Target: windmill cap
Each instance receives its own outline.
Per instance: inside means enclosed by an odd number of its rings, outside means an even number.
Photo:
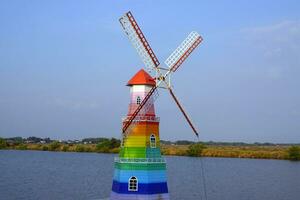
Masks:
[[[128,81],[127,86],[138,85],[148,85],[155,86],[156,84],[155,80],[143,69],[140,70]]]

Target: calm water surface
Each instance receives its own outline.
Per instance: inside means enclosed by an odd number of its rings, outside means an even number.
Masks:
[[[7,200],[39,199],[48,200],[89,200],[105,198],[109,196],[112,181],[113,171],[113,159],[115,155],[109,154],[83,153],[45,152],[33,151],[0,151],[0,200]],[[272,160],[239,159],[219,158],[202,158],[205,173],[207,193],[208,200],[296,200],[300,199],[300,162],[296,162]],[[200,158],[179,157],[167,157],[169,191],[172,200],[193,200],[204,199],[203,180],[201,172],[201,162]]]

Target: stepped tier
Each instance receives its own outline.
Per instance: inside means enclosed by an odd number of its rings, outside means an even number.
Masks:
[[[169,200],[168,188],[167,185],[166,162],[161,156],[159,133],[159,118],[155,116],[155,110],[153,102],[149,100],[150,102],[148,109],[142,109],[132,122],[135,124],[128,128],[128,133],[123,136],[120,150],[119,157],[115,158],[114,169],[114,174],[111,193],[110,200]],[[146,79],[148,80],[150,76],[145,75],[145,72],[142,72],[142,80],[134,78],[130,81],[129,87],[130,86],[131,97],[127,116],[123,120],[123,125],[126,123],[153,86],[154,85],[144,83]]]

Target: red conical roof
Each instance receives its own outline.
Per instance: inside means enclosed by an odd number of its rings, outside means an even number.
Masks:
[[[156,84],[155,80],[144,70],[142,69],[140,70],[128,81],[127,86],[136,85],[148,85],[155,86]]]

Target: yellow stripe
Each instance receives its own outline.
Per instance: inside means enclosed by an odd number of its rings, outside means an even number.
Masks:
[[[143,136],[136,136],[128,135],[128,136],[124,141],[124,147],[150,147],[150,135],[149,137]],[[156,137],[156,147],[159,147],[159,137]]]

